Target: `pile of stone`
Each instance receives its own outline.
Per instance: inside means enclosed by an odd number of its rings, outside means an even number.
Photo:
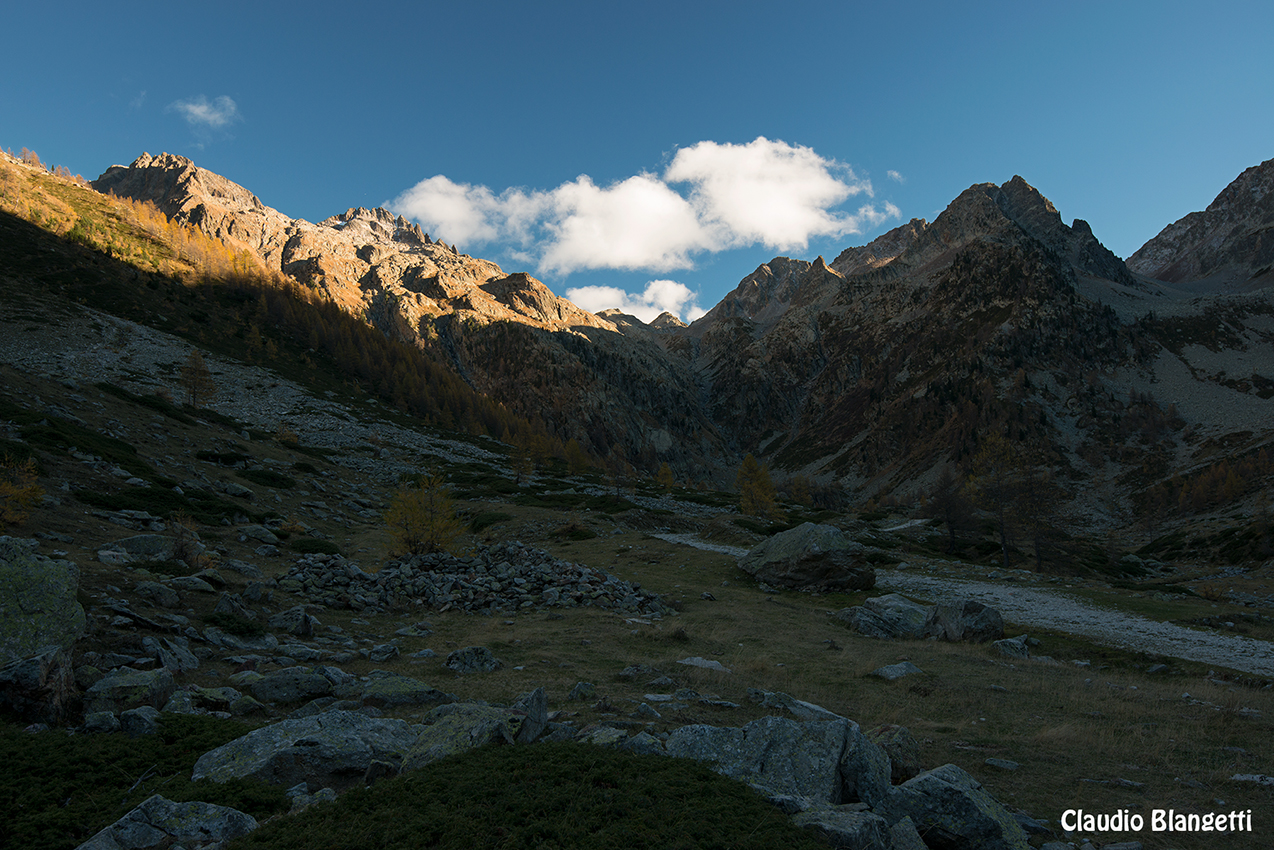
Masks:
[[[459,557],[445,553],[412,556],[389,562],[377,574],[366,573],[355,563],[339,556],[318,554],[303,556],[279,582],[279,588],[329,607],[383,612],[402,605],[424,605],[439,611],[458,610],[473,613],[495,613],[542,607],[596,606],[621,613],[660,617],[669,611],[657,595],[603,571],[558,560],[549,553],[512,541],[478,549],[473,556]]]

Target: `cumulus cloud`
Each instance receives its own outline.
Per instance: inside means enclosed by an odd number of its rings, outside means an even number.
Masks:
[[[812,237],[853,235],[900,213],[892,204],[864,204],[853,212],[836,209],[853,196],[873,197],[871,183],[855,176],[850,167],[823,157],[810,148],[760,137],[744,145],[704,141],[678,151],[662,175],[646,172],[600,187],[587,174],[547,191],[512,188],[498,194],[484,186],[457,183],[441,175],[428,178],[387,203],[389,209],[413,219],[441,239],[468,244],[502,243],[512,256],[537,264],[538,271],[566,275],[578,270],[607,268],[663,272],[693,267],[695,254],[758,244],[781,251],[803,251]]]
[[[812,236],[839,235],[856,232],[860,223],[852,216],[836,213],[832,209],[853,195],[873,193],[869,181],[857,179],[849,168],[820,156],[810,148],[759,137],[746,145],[722,144],[706,141],[678,151],[663,177],[670,183],[690,183],[692,203],[705,223],[712,228],[722,248],[759,243],[780,250],[804,249]]]
[[[901,184],[906,182],[905,178],[897,171],[892,169],[887,171],[888,178]]]
[[[572,270],[604,268],[666,270],[691,267],[690,252],[712,247],[703,226],[690,203],[653,175],[641,174],[605,188],[598,187],[585,175],[550,192],[553,217],[545,226],[551,236],[541,258],[540,268],[545,271],[569,274]]]
[[[591,312],[599,312],[606,309],[617,308],[648,323],[666,311],[688,322],[693,321],[704,314],[697,302],[697,294],[680,282],[664,279],[649,281],[643,293],[633,294],[616,287],[602,286],[587,286],[566,290],[566,297],[579,306]]]
[[[191,126],[217,129],[230,125],[241,118],[236,103],[228,96],[220,96],[211,101],[203,94],[191,99],[175,101],[168,106],[169,110],[179,112]]]

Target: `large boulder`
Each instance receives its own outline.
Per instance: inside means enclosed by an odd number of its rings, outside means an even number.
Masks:
[[[35,553],[39,541],[0,536],[0,665],[39,654],[52,645],[68,649],[84,632],[87,620],[83,608],[77,600],[79,570],[73,562],[48,558]]]
[[[921,774],[894,788],[883,803],[874,808],[893,825],[908,816],[913,821],[926,846],[935,850],[1025,850],[1029,847],[1027,835],[1011,814],[965,771],[953,764],[948,764]]]
[[[401,762],[402,771],[418,769],[442,758],[492,743],[514,744],[524,716],[508,709],[483,705],[460,703],[437,707],[425,717],[426,726]]]
[[[897,593],[866,599],[862,606],[846,608],[834,613],[833,617],[860,634],[883,639],[916,639],[935,638],[948,641],[986,642],[1003,636],[1003,618],[997,610],[974,600],[963,600],[938,605],[924,606]]]
[[[257,821],[251,816],[231,808],[200,802],[175,803],[157,794],[144,801],[113,824],[103,829],[79,846],[76,850],[140,850],[144,848],[165,847],[176,844],[191,850],[213,850],[257,828]]]
[[[875,583],[875,570],[864,558],[864,547],[848,538],[841,530],[831,525],[807,522],[795,528],[774,535],[751,550],[739,560],[739,567],[763,583],[793,589],[841,591],[870,589]]]
[[[982,643],[1002,638],[1004,634],[1004,621],[999,611],[975,600],[968,599],[949,604],[935,605],[929,617],[929,633],[942,640],[956,642],[960,641]]]
[[[116,713],[145,705],[162,709],[175,692],[174,674],[168,669],[163,667],[152,670],[140,671],[129,668],[119,668],[112,671],[90,687],[85,694],[86,711],[112,711]]]
[[[368,676],[369,680],[363,688],[361,698],[364,704],[380,708],[392,708],[409,705],[416,706],[432,706],[457,702],[457,697],[453,694],[445,693],[417,679],[385,671],[374,671]]]
[[[925,637],[931,609],[914,602],[897,593],[866,599],[863,605],[841,610],[835,616],[855,631],[868,636],[886,639],[919,639]]]
[[[248,688],[254,698],[264,703],[293,703],[333,694],[333,683],[317,670],[299,667],[291,667],[269,673],[249,683]]]
[[[12,711],[25,720],[53,724],[65,718],[72,710],[72,700],[76,691],[69,650],[52,644],[28,657],[16,659],[0,667],[0,706]]]
[[[718,773],[761,787],[773,795],[789,795],[834,804],[861,801],[873,806],[883,800],[889,789],[889,761],[883,752],[863,736],[857,724],[847,719],[799,722],[787,718],[768,716],[741,727],[683,726],[670,734],[665,746],[669,755],[705,761]]]
[[[335,710],[303,718],[285,720],[260,728],[203,755],[195,763],[192,778],[224,782],[237,777],[249,777],[288,788],[305,781],[313,787],[329,787],[340,791],[360,782],[373,761],[387,762],[397,768],[416,740],[419,729],[401,720],[374,718],[355,712]]]

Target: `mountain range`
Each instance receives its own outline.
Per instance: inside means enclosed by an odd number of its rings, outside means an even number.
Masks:
[[[668,313],[649,324],[615,310],[589,314],[532,278],[460,252],[385,210],[352,209],[313,225],[272,210],[247,190],[178,156],[145,154],[128,166],[113,166],[91,185],[99,191],[147,202],[359,316],[386,335],[418,347],[479,390],[524,416],[537,418],[560,441],[577,440],[594,458],[618,458],[649,474],[666,462],[680,479],[728,486],[744,453],[757,455],[779,481],[801,481],[861,499],[914,499],[933,486],[942,470],[966,471],[989,433],[1009,439],[1029,467],[1046,470],[1068,498],[1070,521],[1100,525],[1175,498],[1180,488],[1224,460],[1257,456],[1274,437],[1274,326],[1273,283],[1274,159],[1243,172],[1207,209],[1172,223],[1125,262],[1104,247],[1084,220],[1064,223],[1052,203],[1022,178],[970,186],[932,222],[915,218],[861,247],[848,247],[831,262],[777,257],[755,269],[711,311],[687,326]],[[1259,488],[1254,480],[1239,490],[1248,497]]]

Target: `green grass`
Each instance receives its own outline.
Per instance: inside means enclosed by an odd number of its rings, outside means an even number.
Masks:
[[[188,778],[198,756],[246,733],[250,728],[241,723],[217,718],[163,714],[159,734],[131,739],[121,733],[69,735],[60,729],[32,735],[13,723],[0,726],[0,841],[0,847],[28,850],[65,850],[77,846],[99,830],[113,823],[150,795],[159,793],[176,802],[201,801],[230,806],[262,819],[288,808],[283,789],[244,779],[221,785],[207,781],[193,782]]]
[[[717,775],[699,763],[659,756],[631,754],[583,744],[563,743],[486,747],[440,761],[370,788],[353,789],[331,804],[314,806],[295,816],[279,819],[232,843],[230,849],[319,850],[342,848],[376,848],[380,850],[417,850],[421,848],[657,848],[661,850],[700,848],[819,848],[827,845],[803,830],[747,786]]]

